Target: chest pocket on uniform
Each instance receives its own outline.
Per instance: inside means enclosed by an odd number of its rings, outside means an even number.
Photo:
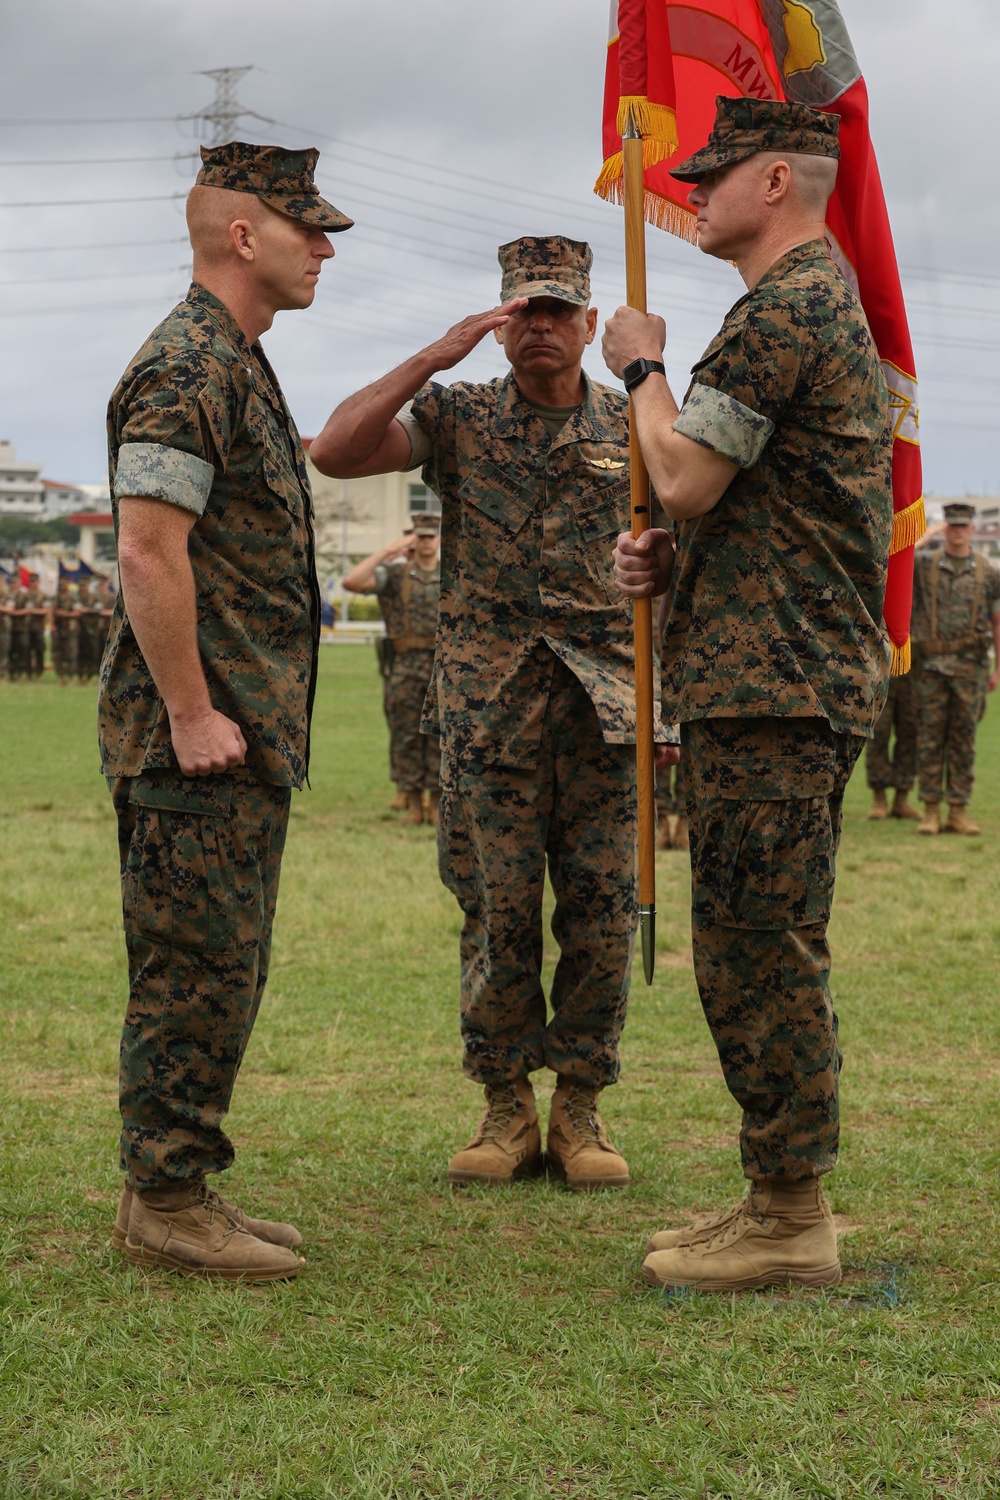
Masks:
[[[264,453],[263,471],[267,488],[281,503],[283,508],[299,521],[304,512],[304,497],[290,455],[286,455],[273,436],[269,433]]]
[[[514,488],[508,476],[489,463],[470,475],[461,486],[458,493],[461,509],[461,567],[468,577],[488,587],[495,584],[508,560],[516,539],[527,525],[534,510]]]
[[[576,521],[588,568],[595,580],[602,585],[610,602],[624,605],[625,598],[614,583],[612,553],[619,534],[630,528],[630,480],[617,474],[609,481],[605,481],[597,494],[592,487],[575,501]]]

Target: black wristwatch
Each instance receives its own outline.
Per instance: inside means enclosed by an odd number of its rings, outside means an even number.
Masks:
[[[639,358],[627,364],[623,369],[622,378],[626,392],[630,392],[645,380],[648,375],[654,372],[665,376],[665,367],[662,362],[643,358]]]

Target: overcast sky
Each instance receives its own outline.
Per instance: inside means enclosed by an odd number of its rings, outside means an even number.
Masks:
[[[605,0],[285,0],[35,0],[6,8],[0,26],[0,434],[54,478],[85,483],[106,480],[104,419],[107,397],[135,349],[188,285],[189,253],[184,233],[183,195],[197,168],[191,154],[207,131],[189,118],[212,101],[215,85],[198,70],[253,65],[238,87],[243,104],[280,124],[245,118],[234,133],[242,139],[321,148],[320,189],[358,222],[340,236],[311,310],[282,314],[264,341],[303,434],[315,433],[336,401],[415,351],[464,313],[492,305],[498,290],[497,244],[522,234],[558,232],[589,240],[595,253],[594,300],[607,313],[624,298],[620,211],[595,198],[608,6]],[[872,96],[872,126],[904,279],[920,380],[925,481],[931,494],[1000,493],[1000,453],[994,434],[1000,412],[1000,224],[994,99],[1000,51],[1000,8],[995,1],[840,0]],[[682,392],[688,370],[743,287],[735,273],[659,230],[648,230],[649,304],[668,319],[668,373]],[[464,378],[486,379],[502,370],[502,353],[490,340],[460,368]],[[592,350],[587,368],[602,379],[600,354]]]

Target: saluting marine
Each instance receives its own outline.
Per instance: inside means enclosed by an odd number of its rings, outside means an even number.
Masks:
[[[400,796],[406,824],[418,825],[425,821],[436,826],[440,791],[440,745],[437,733],[421,733],[421,720],[426,694],[432,678],[440,589],[440,517],[432,512],[415,516],[411,535],[369,556],[344,576],[343,587],[350,592],[376,593],[386,628],[384,666],[384,709],[390,735],[390,770]]]
[[[442,735],[442,788],[438,833],[440,876],[465,913],[460,944],[461,1020],[466,1075],[484,1085],[487,1109],[471,1143],[448,1164],[452,1183],[509,1181],[541,1166],[541,1136],[530,1074],[546,1066],[559,1077],[548,1123],[546,1159],[576,1189],[625,1186],[628,1164],[610,1144],[598,1111],[598,1094],[617,1079],[635,932],[634,698],[630,611],[613,586],[611,549],[629,511],[626,400],[583,375],[580,360],[597,327],[589,288],[590,248],[578,241],[552,236],[516,240],[500,247],[503,306],[466,320],[387,376],[342,403],[311,447],[312,460],[326,473],[345,477],[417,467],[442,504],[441,596],[435,671],[424,724]],[[492,329],[513,367],[505,379],[443,386],[431,378],[464,358]],[[547,1019],[542,983],[542,899],[546,865],[555,891],[554,933],[560,948]]]

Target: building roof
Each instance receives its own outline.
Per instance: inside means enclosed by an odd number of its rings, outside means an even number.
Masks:
[[[112,513],[84,512],[69,514],[65,519],[71,525],[113,529],[114,519]]]

